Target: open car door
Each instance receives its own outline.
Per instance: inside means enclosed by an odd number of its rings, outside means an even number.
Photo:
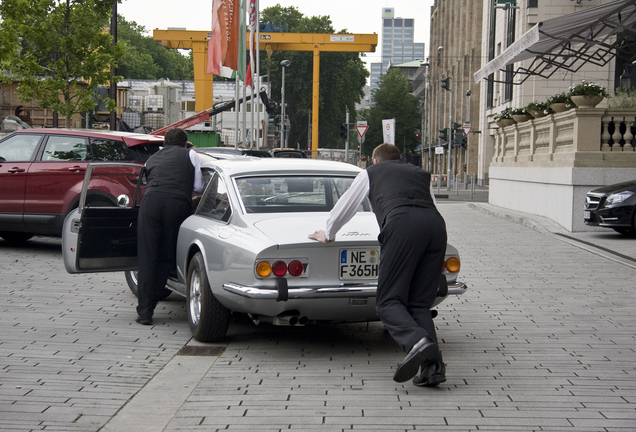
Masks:
[[[70,212],[65,219],[62,237],[62,246],[64,263],[68,273],[84,273],[137,270],[137,221],[139,209],[145,186],[143,181],[145,170],[143,165],[127,163],[100,163],[88,165],[85,176],[78,208]]]

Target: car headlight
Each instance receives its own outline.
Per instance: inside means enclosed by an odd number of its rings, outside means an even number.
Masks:
[[[605,203],[605,207],[606,206],[617,204],[622,202],[626,200],[631,197],[634,193],[634,192],[629,191],[625,191],[619,193],[613,194],[608,197]]]

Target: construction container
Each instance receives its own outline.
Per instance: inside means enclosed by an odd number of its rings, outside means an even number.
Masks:
[[[220,135],[214,132],[197,132],[187,131],[189,140],[192,144],[198,148],[211,147],[215,147],[219,146],[220,140]]]
[[[149,95],[145,97],[145,112],[159,112],[163,113],[164,109],[164,99],[163,95]]]
[[[144,96],[135,95],[132,95],[128,96],[128,108],[129,108],[134,111],[139,112],[143,112],[144,110]]]
[[[164,113],[154,113],[148,112],[144,114],[144,125],[149,127],[155,130],[165,126],[164,117]]]
[[[122,115],[121,120],[125,122],[126,124],[132,128],[136,128],[140,126],[142,123],[142,118],[143,114],[140,112],[130,111],[126,111],[122,113]]]

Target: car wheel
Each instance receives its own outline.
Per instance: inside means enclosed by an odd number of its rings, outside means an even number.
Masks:
[[[205,268],[203,257],[199,251],[193,257],[189,265],[186,284],[187,310],[188,320],[192,335],[197,340],[203,342],[213,342],[218,341],[224,338],[228,330],[230,319],[230,311],[221,304],[213,295],[210,287]]]
[[[136,296],[138,295],[138,279],[137,281],[138,271],[125,271],[125,278],[128,286],[131,292]],[[163,300],[169,296],[173,292],[167,288],[163,288],[159,294],[158,299],[159,301]]]
[[[0,237],[6,241],[10,243],[22,243],[27,241],[33,237],[33,234],[28,233],[14,232],[0,232]]]

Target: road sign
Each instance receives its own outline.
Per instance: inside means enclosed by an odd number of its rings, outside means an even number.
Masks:
[[[435,154],[444,154],[444,147],[440,146],[436,146],[435,149]]]
[[[355,128],[360,138],[363,138],[367,130],[368,130],[369,126],[365,125],[356,125]]]
[[[471,126],[463,126],[462,128],[465,135],[466,137],[471,132],[472,128]]]

